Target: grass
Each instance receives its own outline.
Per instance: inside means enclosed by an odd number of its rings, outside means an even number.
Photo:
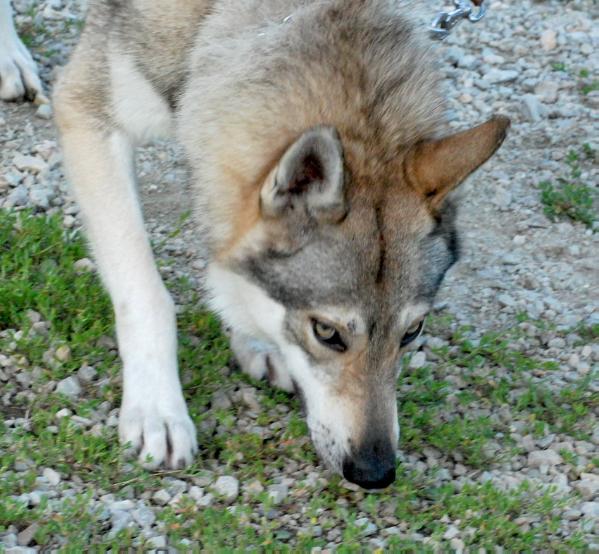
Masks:
[[[0,534],[12,525],[18,532],[35,523],[35,543],[70,553],[91,549],[120,551],[150,547],[136,529],[126,529],[110,537],[110,515],[93,499],[108,493],[118,499],[146,497],[167,485],[170,477],[194,482],[216,466],[244,482],[257,481],[267,488],[275,475],[287,476],[290,466],[310,468],[317,463],[296,399],[255,382],[263,409],[251,423],[265,431],[259,434],[237,424],[244,411],[236,404],[225,410],[210,410],[210,398],[215,390],[248,380],[236,373],[225,378],[231,352],[215,318],[203,309],[186,281],[168,283],[185,307],[179,317],[180,340],[179,355],[190,412],[198,426],[202,450],[195,463],[184,471],[150,473],[123,458],[114,427],[104,426],[99,434],[67,417],[56,419],[57,411],[67,408],[80,417],[91,417],[108,399],[114,408],[120,403],[119,361],[109,339],[113,334],[112,308],[95,274],[75,270],[75,262],[89,254],[79,233],[62,229],[60,218],[0,211],[0,351],[31,376],[33,394],[22,393],[23,386],[9,380],[2,392],[21,391],[10,407],[0,404]],[[315,468],[317,478],[295,484],[283,506],[272,506],[265,492],[249,496],[233,508],[217,500],[210,508],[201,508],[185,494],[178,503],[158,510],[157,520],[170,545],[207,551],[257,550],[267,552],[307,551],[327,545],[329,532],[343,542],[338,552],[361,552],[372,547],[358,522],[364,516],[380,530],[392,526],[397,533],[386,536],[389,551],[432,551],[447,543],[442,537],[451,523],[460,529],[466,547],[520,551],[582,551],[586,543],[582,531],[565,539],[557,535],[559,507],[575,500],[525,482],[513,490],[500,490],[490,482],[465,485],[442,478],[435,467],[416,471],[400,463],[397,483],[379,495],[346,489],[340,479]],[[506,424],[491,415],[492,407],[503,407],[535,430],[567,432],[582,438],[588,435],[598,398],[588,392],[588,377],[555,393],[533,375],[555,371],[553,362],[527,357],[511,345],[522,336],[518,323],[504,333],[488,333],[473,341],[469,328],[457,328],[449,317],[437,317],[429,325],[435,334],[447,338],[448,346],[435,350],[436,364],[405,372],[399,383],[400,397],[401,447],[406,456],[419,455],[425,447],[434,449],[441,460],[460,459],[470,473],[485,471],[515,452]],[[19,497],[40,486],[37,480],[47,466],[80,485],[80,491],[61,500],[43,494],[40,504],[28,507]],[[78,400],[51,393],[53,383],[75,372],[84,362],[95,367],[100,385],[89,385]],[[31,309],[49,323],[47,330],[34,332]],[[591,342],[597,329],[577,329],[581,340]],[[72,355],[60,362],[55,350],[66,344]],[[27,416],[27,424],[7,424],[6,420]],[[529,526],[517,522],[523,514],[535,520]],[[458,374],[464,385],[458,389],[451,378]],[[16,472],[15,464],[28,467]],[[285,517],[294,516],[293,526]]]
[[[550,219],[555,220],[565,217],[582,223],[591,229],[597,219],[597,212],[595,206],[597,199],[597,191],[590,185],[581,181],[583,163],[595,163],[596,153],[589,145],[584,144],[581,153],[572,150],[568,153],[566,161],[569,171],[568,178],[558,178],[556,184],[545,180],[538,185],[541,191],[541,199],[545,213]]]

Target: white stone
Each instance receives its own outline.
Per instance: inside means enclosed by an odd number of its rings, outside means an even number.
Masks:
[[[19,153],[14,156],[13,163],[18,170],[27,172],[37,174],[43,171],[47,168],[47,164],[44,160],[40,158],[35,156],[25,155]]]
[[[37,108],[36,112],[36,116],[41,119],[47,120],[51,119],[53,114],[51,105],[49,104],[42,104]]]
[[[171,500],[171,496],[167,490],[162,489],[157,491],[152,495],[152,499],[154,503],[160,506],[165,506]]]
[[[261,406],[258,400],[255,388],[245,388],[241,390],[241,399],[244,405],[254,412],[258,412],[261,410]]]
[[[148,547],[156,549],[162,549],[166,548],[167,542],[167,540],[165,536],[161,535],[153,537],[147,539],[146,543]]]
[[[214,497],[214,495],[210,493],[207,493],[201,498],[197,501],[197,505],[200,507],[207,507],[211,505],[213,501]]]
[[[226,501],[230,502],[234,500],[238,496],[239,492],[239,481],[235,477],[231,476],[220,476],[216,481],[213,486],[213,488],[217,495],[223,497]]]
[[[55,356],[58,360],[62,362],[66,362],[70,360],[71,358],[71,350],[69,346],[65,345],[62,345],[56,349]]]
[[[76,261],[73,266],[76,272],[80,274],[87,272],[91,272],[95,270],[95,264],[91,259],[87,258],[83,258]]]
[[[580,481],[574,483],[574,487],[579,491],[582,497],[586,500],[590,500],[595,498],[599,496],[599,475],[592,474],[588,473],[582,473],[580,476]]]
[[[541,34],[540,41],[544,51],[550,51],[555,49],[557,45],[557,36],[555,31],[551,29],[547,29]]]
[[[458,528],[453,525],[450,525],[442,537],[446,540],[450,540],[458,536],[460,532]]]
[[[49,484],[53,486],[57,486],[60,482],[61,478],[60,474],[53,469],[51,468],[45,468],[42,473],[43,477],[47,480]]]
[[[143,528],[149,528],[155,523],[156,517],[153,511],[148,507],[144,505],[140,505],[138,508],[132,511],[132,515],[136,522]]]
[[[56,392],[71,397],[77,397],[81,392],[81,387],[76,376],[71,376],[64,379],[57,384],[56,388]]]
[[[556,102],[558,98],[559,85],[557,81],[549,80],[544,80],[539,83],[535,88],[535,95],[543,102],[551,104]]]
[[[586,502],[581,505],[581,509],[582,513],[586,516],[595,517],[599,517],[599,502],[594,501],[592,502]]]
[[[558,453],[553,450],[538,450],[529,453],[528,458],[528,466],[534,468],[539,468],[542,466],[553,466],[558,465],[562,463],[562,457]]]
[[[363,536],[369,536],[375,534],[377,531],[377,526],[373,523],[367,518],[363,517],[356,520],[355,523],[361,530]]]
[[[418,369],[424,367],[426,364],[426,355],[424,351],[419,351],[412,354],[409,365],[410,369]]]
[[[522,110],[524,114],[530,121],[534,122],[538,122],[542,120],[545,113],[545,109],[541,103],[538,97],[532,94],[525,94],[522,98]]]
[[[84,365],[78,370],[77,375],[79,380],[85,383],[90,383],[95,379],[97,375],[97,371],[92,366]]]
[[[483,76],[484,80],[492,84],[507,83],[516,80],[520,72],[513,70],[502,70],[493,68]]]
[[[499,304],[503,307],[511,307],[515,305],[515,300],[509,295],[504,293],[497,295],[497,300]]]
[[[64,408],[58,411],[57,411],[55,415],[56,419],[62,419],[62,418],[71,416],[72,412],[67,408]]]
[[[268,487],[268,496],[272,501],[274,505],[278,505],[282,503],[286,498],[288,494],[288,486],[282,483],[273,485]]]
[[[458,538],[455,538],[450,540],[450,545],[452,549],[456,554],[460,554],[464,552],[465,548],[465,542]]]
[[[193,500],[197,502],[198,501],[204,496],[204,489],[200,487],[196,486],[192,486],[189,490],[189,495]]]
[[[5,208],[9,208],[22,206],[26,204],[28,199],[28,190],[24,185],[20,185],[13,189],[6,199],[4,206]]]

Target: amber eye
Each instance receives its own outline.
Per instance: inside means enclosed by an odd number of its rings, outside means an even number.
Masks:
[[[312,324],[313,332],[317,340],[323,345],[337,352],[344,352],[347,350],[347,346],[342,339],[338,331],[333,326],[313,319]]]
[[[401,340],[400,347],[404,347],[412,342],[421,334],[424,324],[424,320],[423,320],[409,328]]]

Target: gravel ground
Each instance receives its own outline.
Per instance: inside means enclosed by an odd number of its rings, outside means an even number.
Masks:
[[[547,512],[555,517],[555,526],[547,529],[540,511],[517,509],[509,519],[520,531],[544,536],[543,548],[554,549],[574,536],[589,551],[599,551],[599,345],[595,334],[599,320],[599,234],[590,226],[568,218],[548,219],[538,183],[575,177],[596,195],[599,171],[596,163],[599,129],[598,57],[591,54],[599,48],[596,4],[592,0],[520,2],[494,0],[489,16],[475,27],[464,23],[440,46],[453,126],[460,129],[498,111],[512,117],[512,133],[497,155],[464,188],[460,221],[463,237],[463,258],[448,277],[438,301],[436,320],[408,362],[399,386],[400,398],[431,389],[431,381],[418,379],[426,369],[433,381],[444,383],[447,402],[438,422],[482,421],[492,433],[481,442],[482,462],[461,446],[453,450],[442,440],[409,435],[414,418],[407,413],[400,446],[403,471],[439,488],[451,483],[458,491],[490,483],[497,491],[542,491],[553,499]],[[215,454],[200,464],[202,471],[159,476],[150,489],[94,487],[66,471],[40,465],[33,467],[36,478],[11,497],[30,509],[43,505],[46,523],[62,512],[62,500],[89,491],[88,505],[102,514],[98,541],[110,541],[126,532],[134,545],[157,549],[206,544],[191,535],[176,539],[163,515],[183,501],[193,505],[193,514],[214,507],[232,514],[245,505],[252,509],[241,523],[261,532],[268,523],[277,541],[294,547],[302,534],[314,537],[315,551],[353,544],[369,549],[392,548],[397,537],[428,550],[438,547],[458,551],[485,544],[467,514],[459,518],[447,505],[435,516],[436,524],[419,528],[398,517],[401,494],[367,495],[329,475],[311,455],[307,461],[293,458],[267,469],[258,480],[243,468],[250,460],[227,461]],[[26,105],[0,105],[0,210],[14,212],[30,208],[38,213],[58,214],[65,229],[79,228],[78,211],[66,188],[55,132],[48,109]],[[169,283],[185,277],[193,286],[199,282],[203,268],[202,249],[186,216],[187,173],[176,145],[162,143],[139,150],[138,162],[144,206],[154,244],[160,245],[161,269]],[[114,431],[119,400],[109,397],[98,403],[89,418],[78,413],[77,399],[99,383],[98,369],[84,364],[76,374],[37,384],[35,372],[9,344],[0,354],[1,453],[11,452],[12,436],[31,425],[26,404],[53,390],[72,400],[53,415],[55,428],[63,418],[90,435]],[[264,440],[278,440],[298,416],[292,400],[273,401],[270,392],[238,376],[210,399],[210,417],[202,419],[202,431],[217,437],[250,429]],[[18,27],[30,42],[48,90],[65,62],[81,28],[82,6],[71,0],[26,1],[16,1]],[[62,527],[39,538],[40,521],[4,518],[0,509],[0,552],[29,552],[44,547],[70,546]],[[0,468],[8,481],[33,468],[17,456]],[[48,345],[47,364],[71,361],[69,346]],[[416,508],[430,514],[438,498],[420,496]],[[28,316],[32,326],[43,335],[45,322],[34,310]],[[328,504],[314,505],[321,491],[340,491]],[[0,329],[0,337],[11,339],[23,329]],[[219,415],[223,411],[237,414],[228,427]],[[93,263],[83,257],[77,270],[93,270]],[[344,521],[338,510],[350,510],[352,522]],[[578,391],[579,397],[564,399],[563,391]],[[543,391],[544,397],[528,399],[532,390]],[[182,311],[189,297],[182,294],[178,300]],[[296,444],[311,449],[305,435]],[[359,529],[351,538],[344,525]],[[504,385],[507,389],[500,402],[496,398]],[[498,535],[497,544],[511,545]]]

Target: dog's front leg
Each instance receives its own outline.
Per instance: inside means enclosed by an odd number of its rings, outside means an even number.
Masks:
[[[15,30],[10,2],[10,0],[0,0],[0,100],[15,100],[25,97],[43,104],[49,100],[44,96],[41,82],[39,78],[36,65],[31,55],[20,39]]]
[[[176,468],[190,463],[197,448],[195,428],[189,416],[182,393],[177,366],[176,320],[173,302],[162,281],[154,262],[136,193],[131,143],[125,134],[119,131],[106,132],[94,129],[97,123],[77,115],[62,105],[60,96],[56,99],[57,119],[61,129],[66,168],[80,206],[89,237],[101,275],[113,302],[119,347],[123,363],[123,395],[119,426],[120,439],[140,452],[140,461],[152,469],[161,465]]]

